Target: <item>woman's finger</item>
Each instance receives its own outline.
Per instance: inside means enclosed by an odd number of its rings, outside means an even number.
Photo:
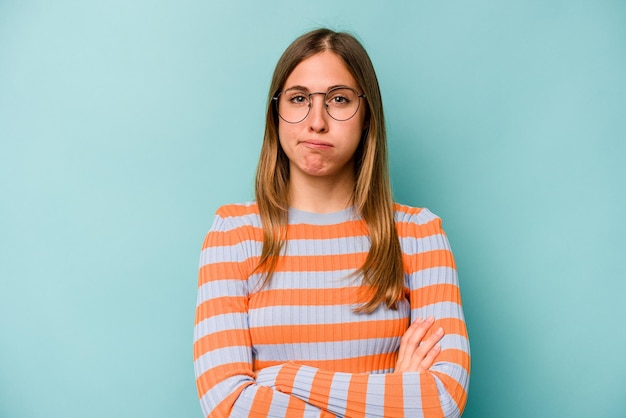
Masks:
[[[406,331],[401,340],[398,358],[395,371],[416,371],[417,366],[427,351],[425,348],[421,353],[417,353],[424,337],[434,322],[434,318],[432,316],[422,321],[418,318]],[[417,359],[416,356],[421,354],[421,358]],[[428,349],[432,348],[431,345]]]
[[[399,352],[398,359],[406,358],[407,352],[407,346],[407,342],[418,327],[423,321],[421,317],[418,317],[409,327],[405,332],[401,338]]]
[[[421,373],[429,369],[433,366],[434,362],[438,355],[441,351],[441,346],[437,343],[426,355],[417,368],[417,372]]]
[[[411,371],[417,371],[423,369],[422,364],[427,356],[436,345],[440,342],[444,335],[444,330],[440,326],[438,329],[426,338],[422,340],[420,345],[414,350],[409,359],[407,364],[406,359],[405,361],[406,367]],[[431,366],[429,365],[426,369]]]

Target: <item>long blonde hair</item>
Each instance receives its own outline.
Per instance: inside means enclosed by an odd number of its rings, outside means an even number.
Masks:
[[[357,309],[358,312],[373,312],[382,302],[389,308],[395,309],[399,300],[403,297],[404,282],[401,250],[394,222],[394,210],[388,170],[386,134],[381,96],[375,71],[367,53],[361,44],[351,34],[324,29],[317,29],[299,37],[286,49],[276,65],[269,92],[265,132],[256,177],[255,192],[263,229],[263,248],[257,269],[265,272],[265,284],[269,282],[285,242],[288,219],[289,161],[278,141],[278,117],[272,98],[280,92],[287,78],[300,62],[323,51],[330,51],[342,58],[348,69],[366,96],[365,130],[354,157],[355,181],[352,202],[367,225],[371,246],[363,266],[354,274],[363,273],[363,281],[369,288],[371,298]]]

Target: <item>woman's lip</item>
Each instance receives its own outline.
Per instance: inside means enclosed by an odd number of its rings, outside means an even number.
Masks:
[[[314,148],[331,148],[332,144],[326,142],[314,140],[306,140],[301,142],[307,146]]]

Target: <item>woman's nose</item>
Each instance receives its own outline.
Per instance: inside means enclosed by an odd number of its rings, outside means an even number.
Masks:
[[[321,132],[327,130],[327,120],[328,114],[326,110],[325,95],[324,93],[312,93],[310,99],[310,109],[309,114],[307,119],[311,129],[316,132]],[[314,95],[324,95],[324,97],[319,98],[316,100],[314,100]]]

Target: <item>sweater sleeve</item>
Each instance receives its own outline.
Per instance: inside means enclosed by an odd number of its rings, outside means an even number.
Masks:
[[[441,220],[424,209],[418,220],[412,220],[400,228],[400,238],[403,243],[403,253],[411,310],[411,322],[420,317],[434,316],[435,323],[432,330],[442,327],[446,333],[440,344],[442,349],[431,369],[423,373],[412,372],[379,374],[332,372],[290,362],[263,370],[257,378],[284,393],[293,395],[309,403],[339,416],[354,417],[392,416],[397,417],[459,417],[462,413],[466,403],[469,380],[470,361],[468,336],[464,319],[455,264],[448,241],[441,227]]]
[[[230,222],[228,217],[222,218],[218,214],[211,229],[205,238],[201,255],[194,335],[194,367],[198,392],[204,416],[210,417],[245,416],[271,417],[302,416],[318,417],[332,415],[297,398],[268,387],[257,384],[253,364],[253,351],[248,324],[248,305],[247,270],[249,261],[242,250],[246,242],[239,237],[240,227]]]

